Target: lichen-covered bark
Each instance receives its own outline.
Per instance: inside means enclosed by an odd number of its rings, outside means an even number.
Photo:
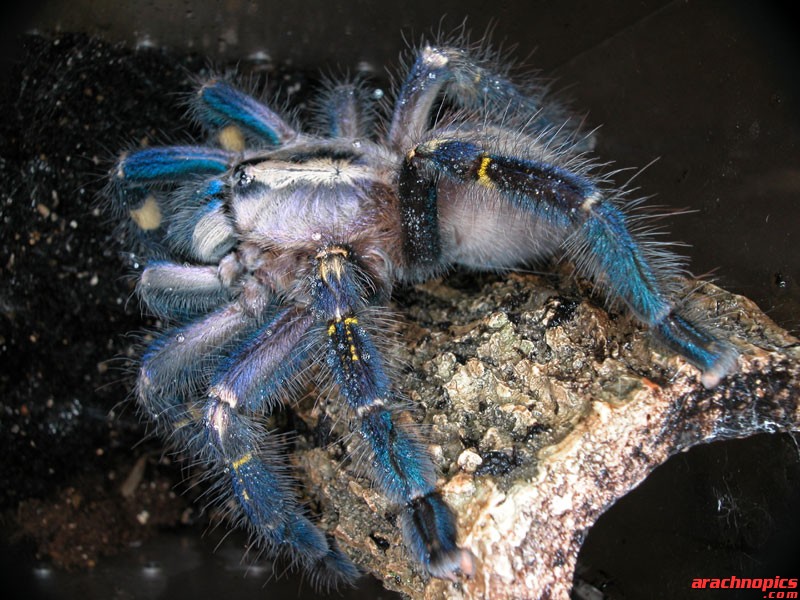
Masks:
[[[369,484],[356,460],[341,462],[342,450],[357,453],[356,440],[301,454],[308,486],[322,508],[324,522],[346,550],[383,580],[386,586],[416,598],[568,598],[577,556],[586,534],[599,515],[672,455],[700,442],[799,429],[800,349],[796,340],[778,328],[749,301],[705,284],[697,294],[697,302],[743,352],[735,372],[710,391],[699,383],[699,372],[680,358],[658,348],[647,333],[625,315],[606,311],[577,288],[555,291],[540,277],[513,274],[482,282],[463,277],[419,286],[400,298],[409,317],[400,327],[403,339],[410,340],[408,355],[400,351],[399,362],[408,364],[400,379],[411,401],[426,409],[408,416],[421,421],[442,474],[441,487],[458,515],[462,543],[477,557],[477,576],[457,584],[423,578],[409,562],[389,505]],[[308,420],[319,416],[319,407],[299,414]]]

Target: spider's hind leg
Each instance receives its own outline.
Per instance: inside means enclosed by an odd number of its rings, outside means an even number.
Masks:
[[[342,138],[355,140],[368,137],[370,131],[370,127],[375,116],[374,111],[369,104],[367,91],[364,86],[362,81],[356,79],[352,81],[336,82],[327,82],[325,90],[314,106],[316,115],[315,121],[319,130],[326,136],[333,138]]]
[[[415,247],[415,239],[435,238],[440,247],[436,261],[449,261],[475,266],[512,267],[562,247],[576,264],[580,272],[591,277],[606,288],[612,301],[620,300],[668,346],[703,371],[703,384],[713,387],[732,367],[738,352],[693,318],[675,301],[681,274],[681,260],[631,227],[630,220],[609,195],[583,172],[537,159],[510,156],[472,134],[450,133],[416,146],[407,156],[400,177],[410,182],[405,188],[401,185],[401,208],[416,218],[412,224],[427,232],[422,237],[409,230],[409,218],[404,221],[406,245],[416,252],[408,257],[423,256],[423,248]],[[466,202],[473,212],[481,203],[490,210],[476,217],[465,218],[466,212],[453,207]],[[437,191],[448,186],[448,204],[437,197]],[[489,247],[496,253],[495,263],[485,264]]]
[[[236,237],[230,215],[225,203],[226,184],[224,176],[240,156],[235,153],[210,147],[176,146],[144,149],[122,155],[112,172],[111,182],[113,207],[121,224],[155,256],[173,257],[177,255],[205,263],[217,263],[233,247]]]

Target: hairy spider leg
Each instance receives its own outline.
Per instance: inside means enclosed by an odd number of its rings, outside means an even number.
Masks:
[[[288,308],[282,310],[245,340],[221,362],[211,380],[206,396],[204,414],[207,444],[225,475],[217,489],[232,491],[240,514],[257,540],[272,554],[281,554],[301,563],[310,574],[319,568],[318,582],[324,585],[350,583],[358,577],[358,571],[345,555],[306,517],[294,496],[291,479],[284,472],[286,467],[262,451],[264,434],[252,416],[270,412],[278,402],[307,357],[309,346],[301,341],[316,319],[304,309]]]
[[[199,266],[173,263],[168,261],[152,261],[144,268],[137,285],[137,292],[152,313],[160,317],[177,321],[184,321],[189,318],[210,312],[231,300],[230,278],[225,273],[228,260],[219,266]]]
[[[434,107],[445,93],[448,103],[475,114],[470,118],[485,125],[492,123],[530,134],[560,139],[560,143],[569,142],[578,152],[590,149],[592,138],[575,135],[580,122],[572,123],[567,115],[561,111],[556,103],[542,103],[546,90],[544,86],[521,90],[485,51],[481,57],[462,48],[425,46],[420,50],[400,89],[388,135],[388,145],[399,151],[404,151],[431,128],[431,119]]]
[[[250,414],[258,412],[270,413],[284,397],[293,397],[292,388],[299,383],[297,375],[309,354],[308,330],[314,322],[314,317],[307,310],[298,308],[287,308],[279,311],[276,316],[239,343],[238,347],[228,354],[217,368],[210,382],[208,395],[226,402],[232,407]]]
[[[207,454],[197,420],[203,416],[196,403],[196,398],[205,392],[211,374],[223,358],[225,349],[243,338],[259,325],[259,321],[248,314],[237,304],[230,304],[206,316],[167,330],[152,342],[143,356],[136,384],[135,393],[139,407],[144,412],[159,434],[171,440],[177,450],[185,448],[194,456],[201,457]]]
[[[354,411],[359,425],[359,433],[369,448],[373,476],[378,486],[391,501],[400,505],[404,536],[411,552],[430,574],[437,577],[455,580],[459,574],[473,575],[472,555],[457,546],[455,517],[435,487],[435,468],[424,446],[408,427],[398,422],[393,413],[397,410],[397,400],[386,372],[381,355],[360,321],[366,304],[359,286],[358,266],[345,246],[331,245],[319,253],[313,291],[315,306],[326,327],[327,363],[341,394]]]
[[[242,141],[236,141],[238,131],[258,141],[265,142],[271,146],[280,146],[297,137],[298,132],[276,113],[250,96],[242,92],[220,79],[211,79],[200,86],[192,105],[193,111],[198,120],[208,128],[218,132],[218,138],[223,147],[240,150],[244,148]]]
[[[551,224],[553,230],[561,230],[565,248],[581,272],[592,277],[608,289],[611,299],[621,299],[636,317],[651,327],[665,344],[702,370],[704,385],[713,386],[730,369],[737,353],[731,347],[685,316],[673,303],[670,277],[676,273],[668,265],[681,262],[660,249],[649,248],[647,239],[637,238],[629,229],[624,213],[589,179],[558,166],[535,160],[512,157],[490,151],[471,139],[440,138],[419,145],[406,156],[405,172],[419,174],[420,169],[426,168],[456,182],[483,189],[485,194],[498,193],[523,214],[530,214]],[[439,221],[438,213],[430,209],[432,202],[411,197],[402,201],[413,207],[424,205],[430,212],[412,225],[430,227]],[[534,240],[519,239],[519,261],[529,258],[528,246],[534,244]],[[422,183],[415,183],[408,191],[427,190]],[[456,237],[475,233],[473,229],[465,232],[454,232]],[[653,264],[663,268],[666,273],[657,272]]]
[[[168,225],[165,240],[172,250],[180,255],[202,263],[217,264],[233,249],[237,242],[237,235],[225,197],[228,187],[221,177],[203,180],[195,180],[182,184],[171,197]]]
[[[220,149],[197,146],[170,146],[143,149],[123,155],[116,165],[115,174],[117,180],[128,184],[141,185],[170,181],[180,181],[203,174],[220,174],[226,172],[237,158],[238,154]]]
[[[407,278],[412,279],[424,280],[432,276],[442,268],[442,243],[439,224],[438,210],[437,177],[419,161],[406,158],[398,176],[398,195],[400,199],[399,208],[402,226],[402,237],[403,253],[407,263]]]
[[[369,133],[369,126],[371,121],[367,107],[366,91],[358,81],[341,83],[328,83],[327,88],[319,100],[317,121],[319,121],[322,132],[330,138],[358,139],[367,137]]]

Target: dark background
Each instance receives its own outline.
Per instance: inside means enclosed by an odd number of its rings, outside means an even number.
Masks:
[[[797,243],[800,218],[800,98],[797,24],[782,3],[626,1],[612,3],[511,1],[313,2],[228,2],[31,2],[11,8],[2,33],[4,74],[20,51],[16,36],[25,31],[80,31],[132,46],[167,47],[177,55],[194,52],[222,64],[268,55],[269,61],[302,72],[372,71],[379,80],[406,47],[433,31],[449,32],[464,20],[476,39],[491,26],[493,40],[554,81],[553,88],[599,129],[597,154],[620,167],[642,168],[657,158],[636,180],[645,195],[655,194],[655,203],[694,211],[669,220],[670,238],[686,242],[694,273],[710,275],[723,287],[751,298],[778,323],[795,332],[800,328],[800,250]],[[582,553],[579,576],[611,598],[755,598],[761,595],[689,591],[692,577],[763,576],[797,577],[799,490],[797,445],[790,436],[765,436],[749,441],[712,445],[675,458],[609,512],[593,530]],[[102,562],[92,573],[66,575],[30,561],[21,549],[3,550],[3,580],[26,581],[45,597],[201,597],[216,591],[232,597],[295,595],[290,582],[262,589],[263,578],[256,569],[244,578],[236,539],[212,555],[215,539],[190,534],[169,534],[127,557]],[[377,587],[353,594],[374,597]],[[8,366],[8,350],[4,345],[0,358]],[[3,461],[19,460],[6,452]]]

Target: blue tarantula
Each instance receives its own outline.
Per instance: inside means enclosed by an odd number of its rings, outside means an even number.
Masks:
[[[292,480],[270,441],[262,419],[296,392],[299,375],[308,371],[331,383],[352,417],[352,426],[367,448],[372,477],[378,489],[399,507],[403,534],[412,557],[432,576],[450,579],[473,573],[472,554],[457,545],[455,518],[437,490],[434,463],[413,428],[396,418],[402,402],[382,352],[378,307],[388,305],[395,282],[419,282],[439,275],[454,264],[486,270],[507,269],[562,252],[650,329],[657,338],[701,370],[703,383],[711,387],[732,367],[736,352],[688,314],[680,295],[682,264],[621,208],[624,192],[613,188],[588,157],[590,140],[557,109],[543,103],[540,89],[517,85],[487,52],[423,45],[399,89],[390,118],[374,130],[363,87],[355,83],[330,84],[321,101],[316,133],[301,132],[276,112],[219,78],[202,81],[191,101],[192,114],[210,135],[206,145],[146,148],[122,155],[111,174],[115,210],[144,240],[149,258],[137,285],[145,307],[170,325],[148,347],[141,361],[135,393],[141,410],[171,444],[217,475],[217,484],[265,551],[289,557],[327,583],[351,582],[359,573],[342,551],[308,519],[294,493]]]

